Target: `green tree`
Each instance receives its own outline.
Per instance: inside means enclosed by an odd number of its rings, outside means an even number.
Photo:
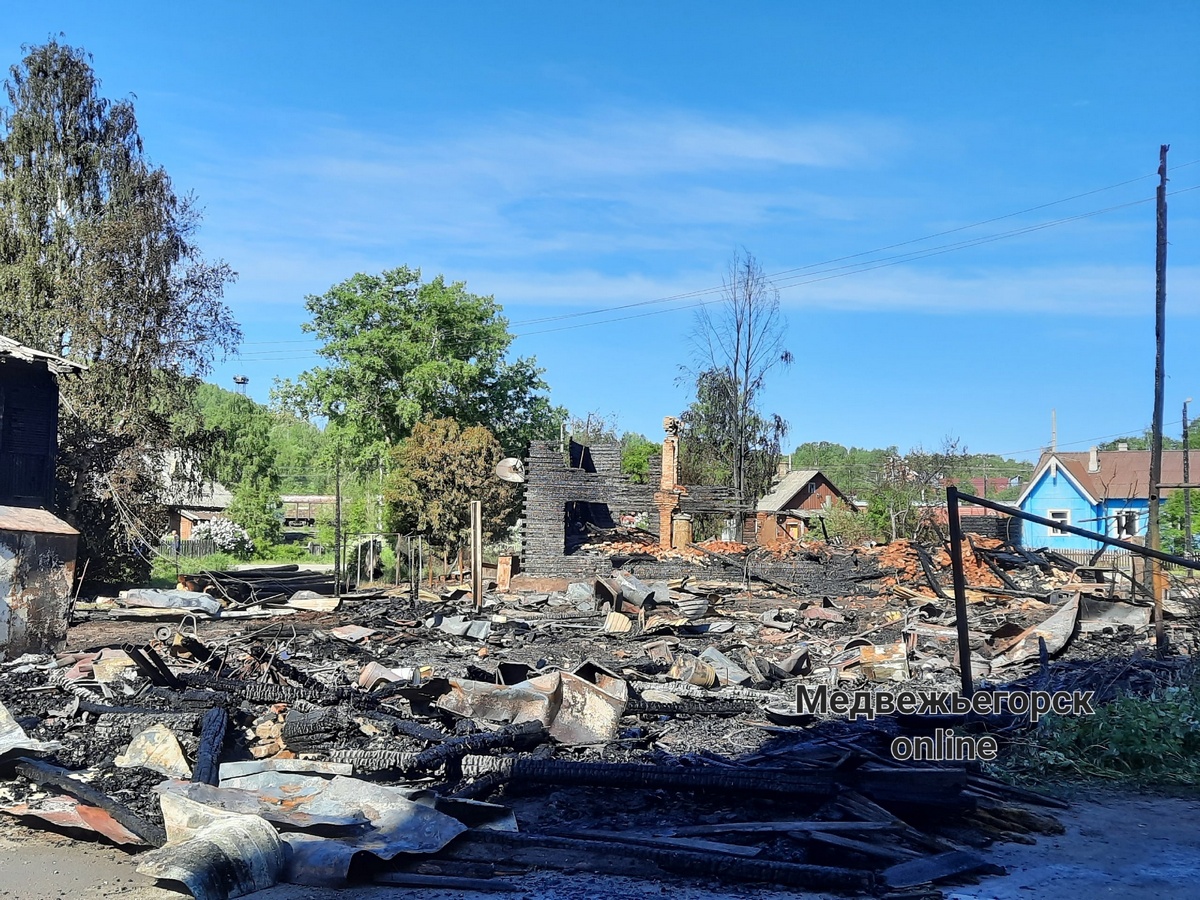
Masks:
[[[590,411],[581,416],[569,415],[566,421],[566,432],[568,437],[578,443],[589,446],[601,443],[619,443],[618,431],[618,420],[615,414]]]
[[[763,413],[759,400],[770,371],[791,365],[792,356],[784,344],[785,324],[780,307],[778,292],[769,282],[761,266],[751,254],[739,253],[731,260],[720,303],[699,308],[691,335],[693,366],[683,368],[695,383],[695,400],[682,416],[681,464],[687,483],[689,476],[731,487],[749,502],[768,491],[788,424],[780,416]]]
[[[1117,438],[1098,445],[1098,449],[1104,451],[1118,451],[1121,444],[1126,444],[1128,450],[1152,450],[1152,441],[1153,435],[1151,427],[1147,427],[1141,436],[1126,436]],[[1183,449],[1182,440],[1163,434],[1163,449]]]
[[[279,478],[272,438],[273,416],[269,410],[243,395],[207,383],[197,386],[196,397],[200,412],[210,436],[205,446],[210,454],[209,467],[217,479],[232,490],[234,499],[225,515],[247,530],[259,552],[267,552],[281,537]]]
[[[518,496],[514,486],[497,478],[493,470],[504,454],[500,444],[487,428],[476,426],[462,428],[454,419],[432,419],[417,423],[407,441],[392,450],[394,466],[385,486],[389,530],[426,535],[431,544],[449,551],[465,545],[470,537],[469,503],[474,499],[482,503],[484,539],[500,538],[515,520]]]
[[[1186,546],[1184,526],[1185,518],[1184,489],[1177,489],[1172,491],[1160,510],[1160,520],[1162,548],[1165,552],[1177,555],[1194,556],[1200,543],[1200,534],[1196,534],[1200,521],[1200,509],[1196,505],[1200,499],[1200,493],[1193,491],[1191,499],[1193,520],[1192,524],[1193,532],[1191,549]]]
[[[661,453],[662,445],[654,443],[641,434],[629,432],[624,434],[621,439],[622,451],[622,472],[631,476],[632,481],[639,484],[648,482],[650,458]]]
[[[281,410],[274,415],[271,431],[271,444],[274,450],[277,470],[280,478],[280,492],[287,494],[329,494],[334,492],[334,474],[329,462],[331,454],[327,447],[327,435],[310,422],[295,417]]]
[[[733,487],[749,502],[768,493],[777,470],[781,440],[787,429],[786,423],[778,416],[764,417],[755,412],[739,417],[730,413],[737,406],[736,387],[723,372],[715,370],[699,374],[696,385],[696,397],[680,417],[682,424],[679,452],[681,478],[684,484],[713,484]]]
[[[401,267],[376,275],[358,274],[325,292],[305,299],[312,320],[303,326],[323,343],[319,352],[326,364],[303,373],[295,382],[279,381],[273,394],[278,403],[308,418],[328,416],[344,435],[346,453],[361,472],[375,471],[389,448],[405,440],[422,417],[453,418],[465,425],[492,425],[507,452],[520,455],[532,438],[557,438],[566,411],[550,405],[542,372],[531,358],[507,359],[513,338],[494,298],[469,293],[462,282],[448,283],[440,276],[422,283],[419,270]]]
[[[902,457],[892,457],[885,468],[879,473],[877,482],[866,494],[868,505],[866,514],[876,538],[886,541],[900,538],[927,539],[938,535],[937,513],[945,507],[945,485],[961,478],[967,453],[959,448],[957,439],[947,437],[938,451],[928,452],[918,446]]]
[[[271,482],[274,486],[278,479],[272,435],[274,417],[269,410],[243,395],[207,383],[196,386],[196,402],[205,426],[212,438],[208,446],[211,470],[217,479],[231,487],[247,480]]]
[[[166,172],[145,161],[132,102],[103,99],[88,56],[81,50],[54,41],[30,49],[5,82],[7,103],[0,117],[0,331],[31,346],[88,363],[86,374],[61,381],[63,408],[59,431],[60,511],[81,530],[91,578],[116,581],[146,578],[150,566],[137,552],[166,529],[165,511],[160,503],[166,453],[196,448],[195,423],[177,413],[192,406],[192,389],[214,360],[237,346],[241,334],[221,296],[233,273],[225,263],[206,261],[193,241],[200,217],[193,198],[177,196]]]

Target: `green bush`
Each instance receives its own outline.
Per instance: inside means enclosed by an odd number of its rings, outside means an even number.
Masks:
[[[1146,697],[1127,695],[1097,709],[1094,716],[1070,717],[1048,716],[1043,718],[1027,743],[1017,747],[1009,761],[1014,773],[1044,777],[1055,775],[1112,778],[1181,784],[1200,784],[1200,686],[1194,682],[1185,685],[1167,688]]]

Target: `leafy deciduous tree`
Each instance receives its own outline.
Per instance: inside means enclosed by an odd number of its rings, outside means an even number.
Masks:
[[[307,297],[306,306],[313,319],[303,327],[318,337],[326,364],[303,373],[296,382],[278,382],[273,396],[283,405],[309,417],[329,416],[346,438],[346,449],[362,471],[373,471],[390,447],[404,441],[422,417],[453,418],[465,425],[490,425],[507,451],[519,454],[533,437],[556,438],[566,412],[549,404],[541,371],[530,357],[508,361],[507,353],[513,338],[494,298],[468,293],[463,282],[448,283],[440,276],[422,283],[419,270],[401,267],[376,275],[358,274],[320,295]]]
[[[454,419],[433,419],[417,423],[407,441],[392,450],[394,465],[385,485],[384,494],[390,531],[424,534],[433,545],[449,550],[462,546],[469,540],[469,503],[474,499],[482,502],[484,538],[496,539],[512,524],[517,510],[517,492],[512,485],[497,478],[493,469],[503,456],[502,447],[489,430],[481,426],[462,428]]]

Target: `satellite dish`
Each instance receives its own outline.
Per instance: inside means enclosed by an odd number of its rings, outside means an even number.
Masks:
[[[526,480],[524,466],[520,459],[514,458],[507,458],[500,461],[497,465],[495,471],[497,477],[506,482],[518,483],[522,483]]]

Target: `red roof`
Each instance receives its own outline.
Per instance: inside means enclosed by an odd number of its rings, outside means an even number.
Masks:
[[[1053,456],[1095,499],[1144,499],[1149,497],[1149,478],[1151,450],[1130,450],[1126,451],[1097,451],[1098,471],[1090,471],[1091,451],[1044,453],[1038,463],[1035,479]],[[1161,483],[1183,483],[1183,450],[1163,450],[1162,454]],[[1172,490],[1164,489],[1161,494],[1168,497]],[[1200,465],[1200,449],[1198,449],[1196,462]]]

